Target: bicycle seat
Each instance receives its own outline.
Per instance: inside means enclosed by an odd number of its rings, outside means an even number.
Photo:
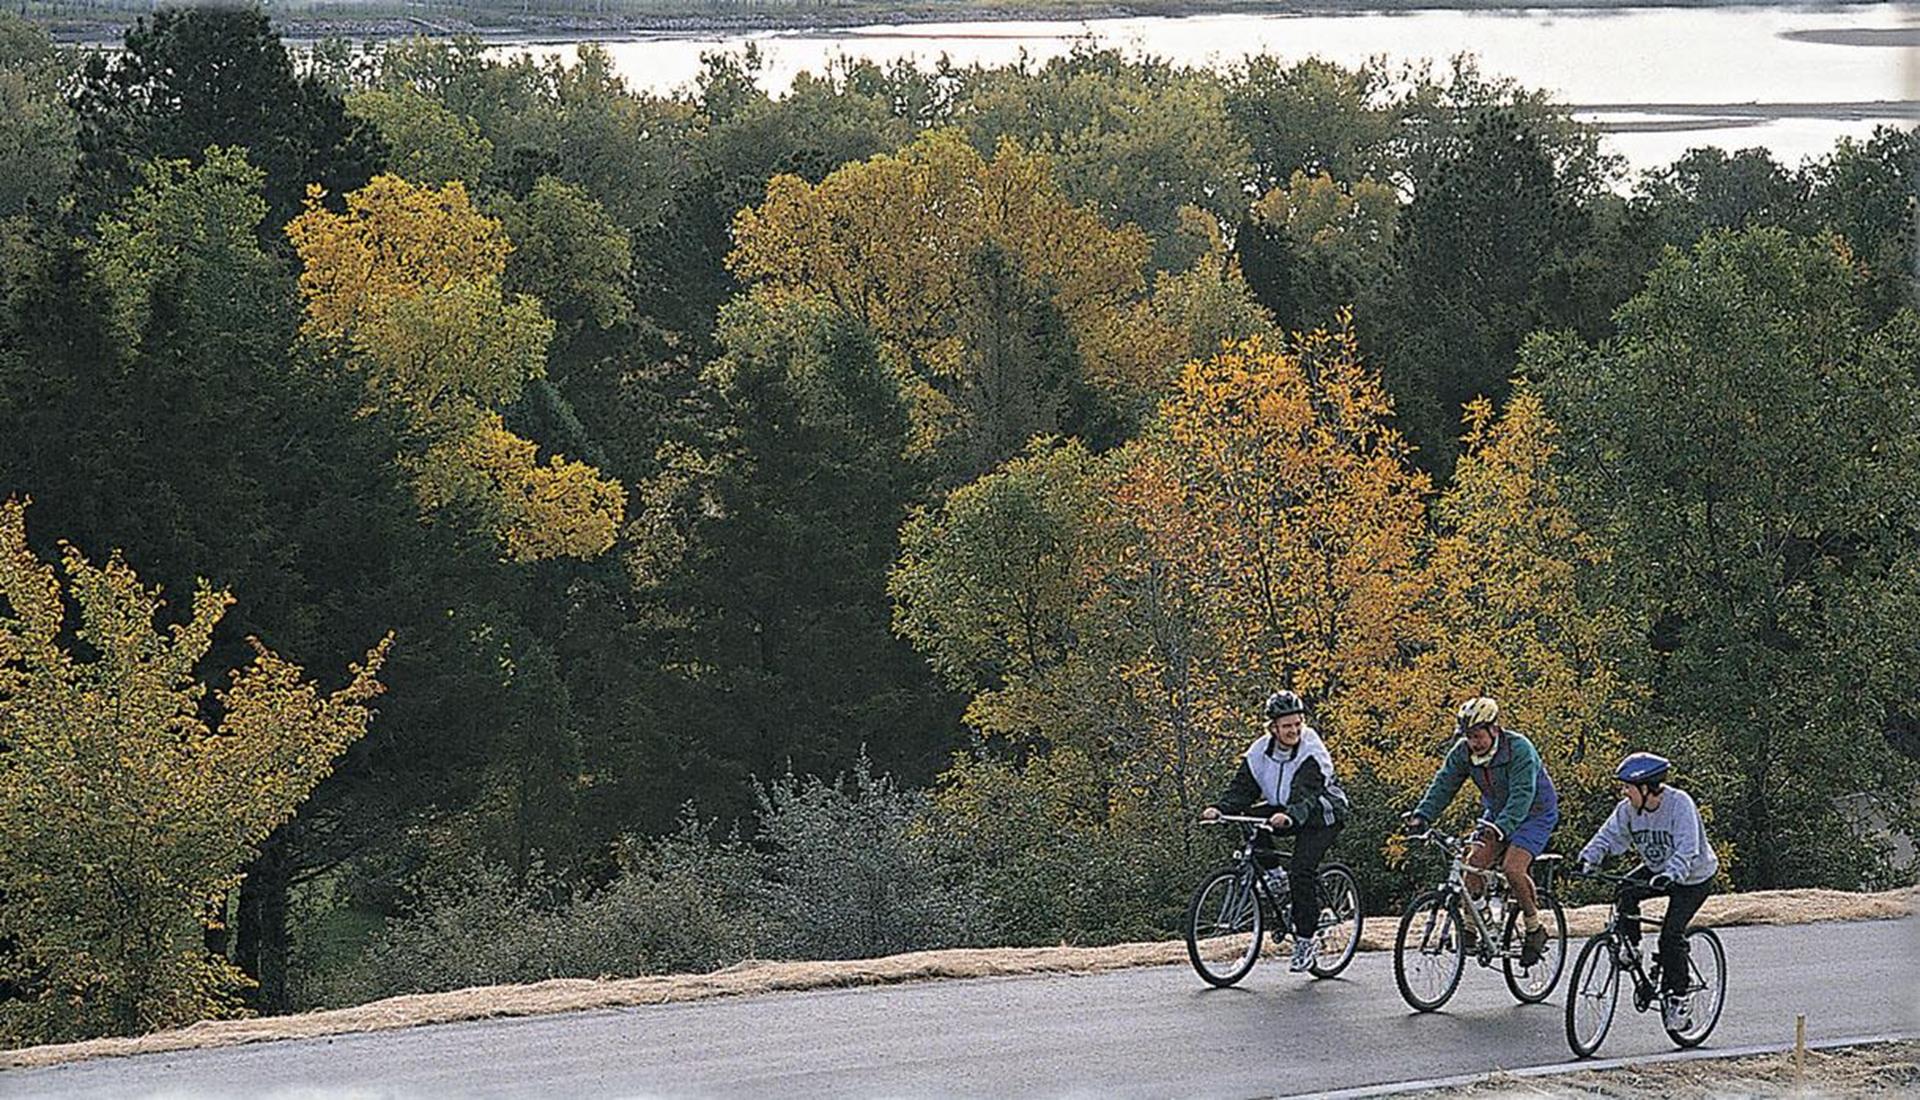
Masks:
[[[1560,869],[1563,855],[1559,853],[1546,853],[1533,859],[1533,877],[1538,887],[1550,889],[1555,875]]]

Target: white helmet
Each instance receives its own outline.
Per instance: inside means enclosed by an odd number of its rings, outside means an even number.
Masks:
[[[1463,733],[1474,726],[1492,724],[1498,720],[1499,710],[1497,702],[1489,697],[1480,696],[1468,699],[1461,704],[1457,712],[1456,733]]]

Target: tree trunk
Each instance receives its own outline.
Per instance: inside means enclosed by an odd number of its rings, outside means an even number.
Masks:
[[[253,1007],[263,1014],[281,1014],[291,1010],[287,978],[289,949],[288,906],[291,872],[288,828],[284,826],[271,834],[241,883],[235,948],[236,964],[259,984],[252,998]]]

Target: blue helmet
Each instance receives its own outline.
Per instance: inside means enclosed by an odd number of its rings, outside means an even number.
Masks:
[[[1645,752],[1636,752],[1625,757],[1616,769],[1615,776],[1621,782],[1637,784],[1656,784],[1664,780],[1670,771],[1671,765],[1669,760],[1656,754]]]

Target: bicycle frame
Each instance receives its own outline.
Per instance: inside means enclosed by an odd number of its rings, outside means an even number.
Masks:
[[[1250,875],[1254,893],[1269,906],[1269,912],[1278,918],[1285,914],[1294,884],[1290,875],[1288,882],[1288,896],[1276,896],[1269,887],[1265,873],[1256,856],[1255,840],[1262,832],[1277,837],[1265,818],[1224,814],[1204,824],[1236,824],[1242,827],[1242,840],[1231,859]],[[1290,856],[1291,852],[1274,849],[1283,867]]]
[[[1500,953],[1496,954],[1490,945],[1503,933],[1489,924],[1492,904],[1497,898],[1505,902],[1509,885],[1507,875],[1499,868],[1477,868],[1468,863],[1468,853],[1482,842],[1431,828],[1408,839],[1427,842],[1448,855],[1449,864],[1445,879],[1437,888],[1452,901],[1465,901],[1456,908],[1464,910],[1475,931],[1478,945],[1477,960],[1483,966],[1491,965],[1492,960],[1508,953],[1518,954],[1518,945],[1502,944]],[[1478,877],[1482,883],[1482,892],[1477,899],[1468,886],[1468,876]]]
[[[1593,873],[1584,877],[1615,884],[1615,892],[1607,922],[1601,934],[1607,937],[1613,961],[1621,972],[1632,976],[1634,983],[1633,1003],[1636,1011],[1645,1012],[1659,999],[1661,970],[1646,968],[1647,954],[1639,945],[1630,941],[1626,934],[1627,923],[1632,922],[1640,931],[1642,940],[1648,928],[1659,929],[1664,918],[1653,918],[1642,915],[1630,916],[1621,911],[1620,904],[1627,887],[1645,887],[1644,882],[1629,875],[1613,875]],[[1706,987],[1690,957],[1688,986],[1685,992],[1690,994]]]

